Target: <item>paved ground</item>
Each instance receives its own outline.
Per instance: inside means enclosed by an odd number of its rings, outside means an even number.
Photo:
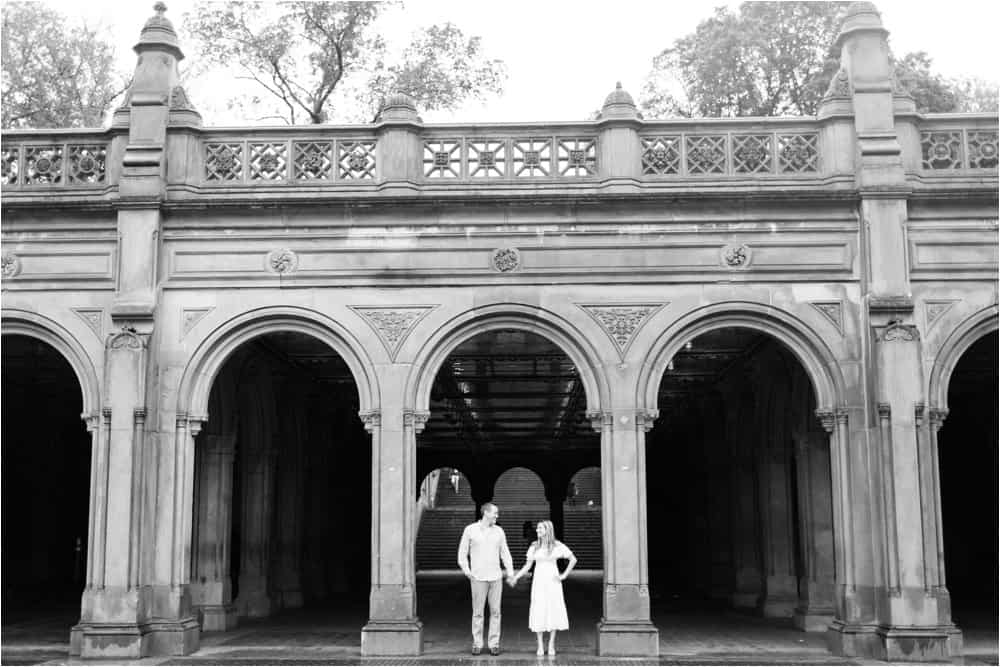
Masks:
[[[568,581],[566,592],[572,629],[558,636],[556,657],[536,658],[534,635],[527,630],[528,585],[522,583],[516,590],[504,589],[501,657],[470,655],[468,584],[453,577],[421,576],[418,584],[420,616],[424,624],[424,655],[418,658],[390,659],[363,659],[360,655],[360,628],[368,618],[364,603],[334,609],[309,609],[286,612],[269,619],[245,621],[233,632],[203,634],[200,651],[190,656],[132,661],[138,665],[321,665],[379,664],[390,665],[550,665],[554,664],[655,665],[739,664],[744,665],[853,665],[878,663],[838,658],[828,653],[822,633],[802,633],[785,621],[761,618],[722,609],[711,609],[679,600],[654,600],[654,622],[660,630],[660,658],[655,660],[597,658],[595,654],[595,625],[601,617],[600,580],[584,576]],[[68,629],[76,620],[76,607],[51,608],[48,614],[6,614],[2,626],[2,664],[79,664],[85,661],[68,660]],[[966,664],[998,665],[996,616],[989,620],[979,620],[965,625]]]

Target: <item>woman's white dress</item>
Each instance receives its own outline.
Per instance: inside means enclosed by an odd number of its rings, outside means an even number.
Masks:
[[[534,561],[535,565],[532,581],[529,614],[529,629],[533,632],[544,632],[568,630],[569,624],[557,562],[558,559],[569,559],[572,555],[570,549],[560,542],[556,542],[550,553],[544,548],[539,548],[533,543],[527,553],[527,561]]]

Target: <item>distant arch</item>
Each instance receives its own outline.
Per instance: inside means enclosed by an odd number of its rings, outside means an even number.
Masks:
[[[970,346],[984,336],[997,330],[1000,323],[1000,307],[996,303],[968,317],[954,329],[939,348],[930,374],[928,396],[930,407],[947,409],[947,402],[949,383],[954,370],[960,359]]]

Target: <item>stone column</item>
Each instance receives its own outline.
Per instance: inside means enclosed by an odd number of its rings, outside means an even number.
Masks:
[[[303,402],[295,391],[289,391],[286,383],[286,393],[294,397],[282,408],[282,449],[277,465],[276,526],[276,565],[274,577],[276,603],[281,608],[297,608],[302,606],[304,601],[302,592],[301,569],[303,542],[304,478],[303,462],[304,448],[304,416],[301,408]]]
[[[372,565],[369,621],[362,630],[362,654],[366,656],[385,655],[419,655],[422,650],[422,625],[416,615],[415,574],[414,561],[415,536],[416,434],[423,428],[430,413],[398,410],[387,413],[368,412],[361,415],[372,438]]]
[[[597,651],[600,656],[614,655],[657,656],[659,652],[658,631],[650,619],[650,603],[648,581],[646,497],[645,432],[652,427],[654,416],[632,410],[617,410],[589,414],[595,429],[601,433],[602,511],[604,554],[604,601],[602,618],[598,625]]]
[[[242,529],[240,559],[239,592],[236,604],[240,616],[263,617],[271,614],[274,604],[270,594],[271,575],[270,568],[274,501],[272,497],[274,465],[277,452],[273,449],[272,434],[268,432],[263,436],[268,439],[253,446],[240,442],[242,464],[240,472],[242,483]]]
[[[834,617],[835,579],[834,544],[832,509],[832,497],[829,450],[820,435],[809,430],[798,438],[796,444],[796,471],[798,490],[800,543],[801,559],[804,569],[799,578],[799,600],[793,616],[796,627],[809,632],[825,631]]]
[[[735,581],[731,600],[733,607],[745,609],[756,609],[762,597],[762,575],[760,558],[757,501],[755,490],[757,483],[757,468],[754,464],[755,451],[746,425],[751,413],[751,397],[732,393],[727,396],[727,401],[737,400],[737,404],[727,411],[727,435],[731,450],[731,461],[732,515],[733,519],[732,545]]]
[[[235,434],[221,435],[205,434],[196,445],[200,450],[197,457],[199,462],[196,479],[198,504],[196,516],[193,561],[194,578],[191,585],[192,602],[201,617],[203,631],[225,631],[237,626],[236,606],[232,602],[232,582],[230,570]]]

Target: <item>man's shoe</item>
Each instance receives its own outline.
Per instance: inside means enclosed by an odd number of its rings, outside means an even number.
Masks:
[[[489,650],[491,655],[496,656],[498,656],[501,652],[500,648],[498,647],[491,647]]]
[[[480,647],[474,646],[471,651],[472,655],[476,656],[481,654],[482,648]]]

